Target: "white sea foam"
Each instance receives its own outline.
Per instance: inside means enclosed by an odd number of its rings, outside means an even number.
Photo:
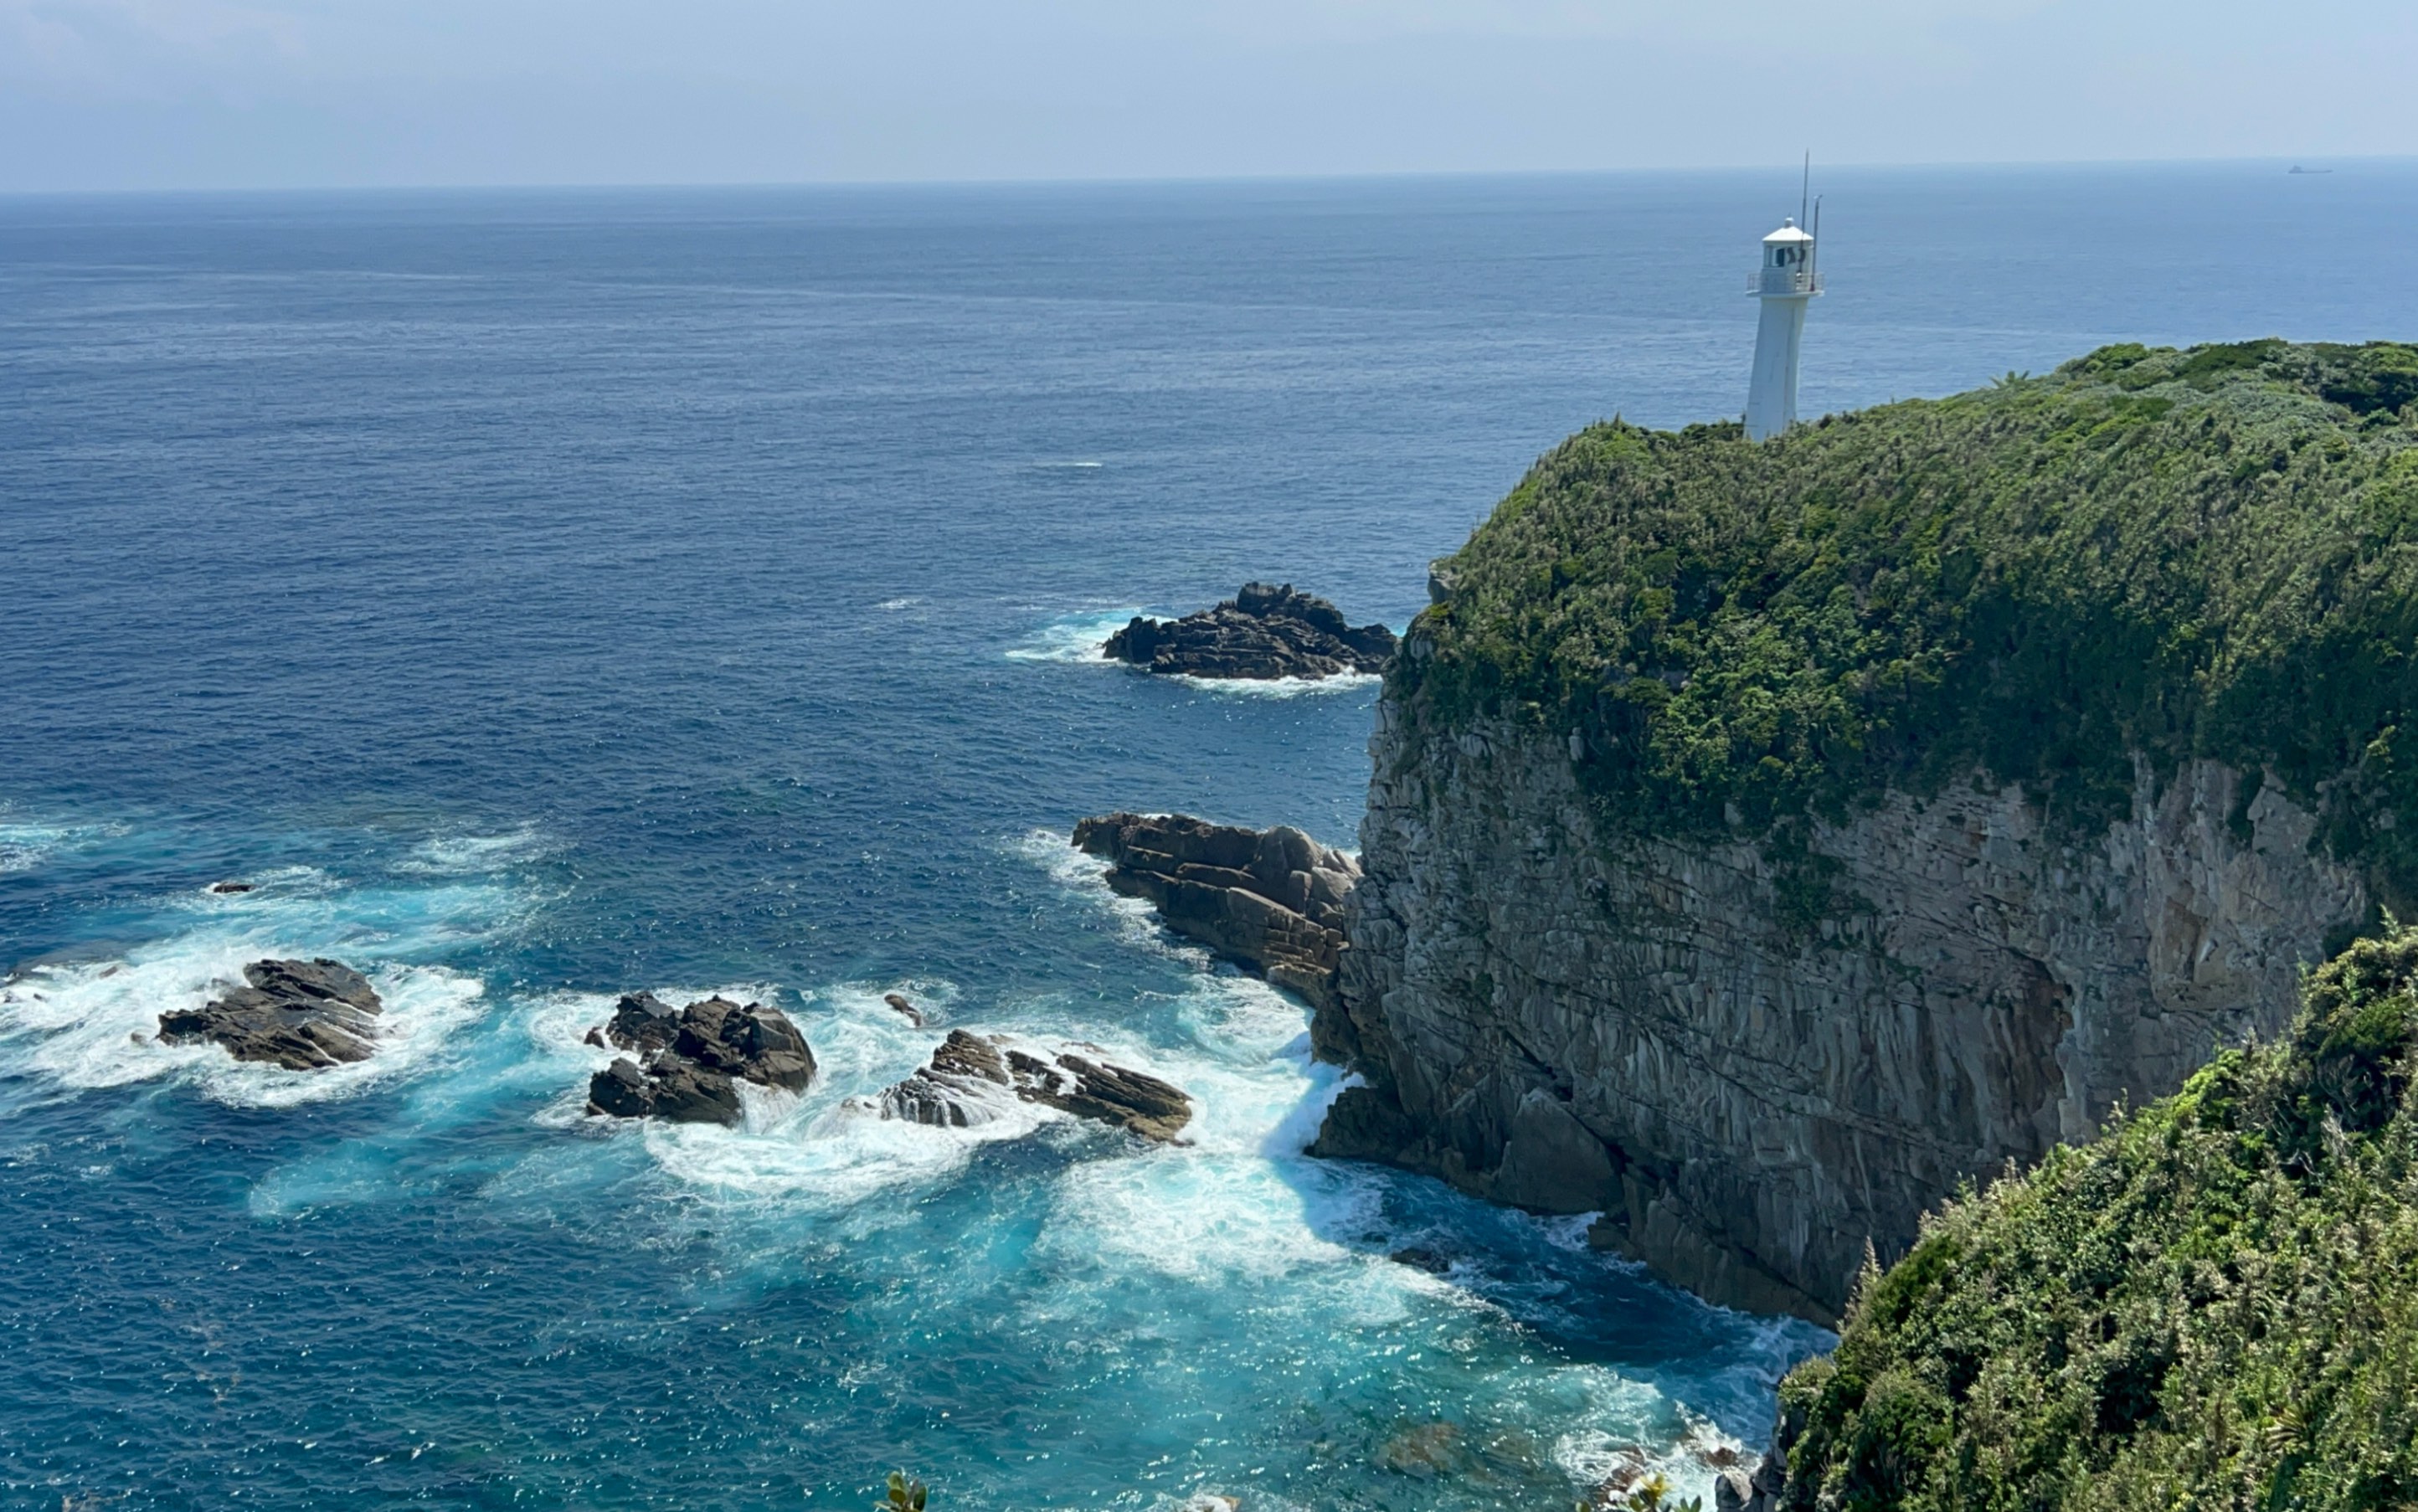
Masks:
[[[916,596],[903,596],[890,599],[877,603],[873,607],[879,611],[891,612],[902,611],[922,602],[921,598]]]
[[[739,1126],[627,1122],[585,1116],[587,1080],[622,1052],[584,1044],[585,1032],[610,1017],[612,996],[562,994],[538,999],[526,1012],[527,1030],[562,1090],[537,1116],[540,1123],[638,1141],[664,1174],[705,1195],[748,1203],[778,1199],[787,1206],[839,1216],[849,1228],[880,1227],[885,1201],[954,1175],[984,1142],[1027,1136],[1064,1116],[1033,1105],[1007,1102],[999,1120],[972,1129],[942,1129],[879,1117],[870,1099],[924,1064],[945,1031],[933,1021],[919,1029],[882,1001],[883,994],[900,991],[940,1019],[957,997],[956,985],[943,979],[918,978],[896,982],[839,984],[796,1002],[766,984],[734,985],[710,989],[655,986],[656,996],[676,1005],[712,995],[780,1005],[806,1035],[819,1065],[814,1084],[801,1096],[742,1084],[742,1123]]]
[[[1709,1421],[1661,1396],[1653,1387],[1599,1367],[1576,1367],[1556,1373],[1569,1378],[1588,1398],[1570,1414],[1580,1425],[1555,1438],[1552,1459],[1578,1485],[1590,1488],[1610,1479],[1624,1490],[1651,1475],[1660,1475],[1671,1486],[1671,1499],[1682,1503],[1692,1498],[1710,1505],[1718,1462],[1752,1463],[1745,1445]]]
[[[159,936],[113,958],[37,964],[0,985],[0,1064],[56,1092],[72,1092],[161,1079],[180,1079],[213,1099],[245,1106],[281,1106],[345,1096],[447,1056],[452,1036],[485,1010],[483,986],[475,977],[430,962],[483,941],[523,916],[531,900],[494,880],[462,876],[411,886],[354,886],[316,867],[290,865],[253,875],[250,892],[219,894],[204,889],[165,899],[155,920]],[[161,1014],[207,1002],[220,988],[240,983],[242,966],[263,957],[339,958],[366,973],[384,1001],[376,1047],[365,1061],[308,1073],[236,1061],[217,1045],[162,1046],[155,1037]]]
[[[178,1076],[219,1101],[240,1106],[279,1107],[348,1095],[370,1083],[406,1073],[437,1052],[455,1031],[481,1012],[483,988],[477,979],[432,966],[373,965],[368,974],[384,1003],[375,1052],[363,1061],[307,1073],[235,1060],[218,1045],[161,1045],[155,1036],[161,1012],[205,1002],[216,989],[239,980],[242,964],[280,951],[237,936],[184,936],[131,952],[123,960],[38,967],[0,987],[0,1051],[18,1072],[46,1077],[63,1089],[84,1091]]]
[[[1352,693],[1372,689],[1383,682],[1378,674],[1342,673],[1322,678],[1285,677],[1277,679],[1207,678],[1185,674],[1174,674],[1171,680],[1208,693],[1237,697],[1284,700],[1304,696]]]
[[[63,825],[16,821],[0,822],[0,875],[28,871],[39,866],[57,854],[123,832],[117,827],[103,825]]]
[[[1033,632],[1026,639],[1004,652],[1010,660],[1116,666],[1104,653],[1107,639],[1137,616],[1151,613],[1146,608],[1127,606],[1089,610],[1054,619]]]
[[[1107,863],[1074,847],[1064,832],[1036,828],[1013,842],[1014,852],[1042,869],[1065,894],[1084,906],[1100,910],[1116,924],[1120,937],[1134,946],[1187,962],[1205,972],[1211,969],[1214,957],[1206,949],[1184,941],[1162,926],[1148,900],[1118,893],[1106,885]]]
[[[435,837],[414,847],[404,860],[394,869],[406,874],[444,876],[482,875],[527,862],[543,853],[546,847],[543,834],[534,827],[525,827],[497,834],[472,834]]]

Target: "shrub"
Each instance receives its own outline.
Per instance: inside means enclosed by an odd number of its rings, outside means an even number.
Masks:
[[[2358,942],[2311,977],[2302,1017],[2283,1043],[2224,1054],[2172,1097],[2115,1126],[2091,1145],[2057,1151],[2038,1169],[1947,1206],[1903,1261],[1862,1281],[1833,1356],[1797,1369],[1782,1386],[1790,1508],[2292,1508],[2326,1512],[2418,1505],[2418,1107],[2410,1080],[2418,1033],[2418,929],[2394,925],[2383,938]]]
[[[2418,825],[2395,829],[2390,817],[2418,809],[2418,346],[2303,346],[2270,341],[2178,350],[2120,345],[1977,392],[1835,416],[1755,445],[1734,423],[1660,433],[1615,421],[1584,430],[1544,457],[1438,575],[1451,590],[1421,618],[1388,679],[1411,718],[1450,725],[1483,713],[1580,736],[1581,777],[1615,831],[1788,833],[1810,817],[1841,818],[1893,787],[1923,793],[1975,773],[2024,786],[2061,826],[2088,834],[2130,810],[2138,757],[2160,776],[2198,756],[2224,760],[2324,815],[2324,845],[2369,865],[2383,897],[2418,912]]]

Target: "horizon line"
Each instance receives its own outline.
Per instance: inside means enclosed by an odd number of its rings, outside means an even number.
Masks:
[[[894,191],[1222,187],[1637,177],[1796,172],[1798,161],[1602,168],[1412,169],[1251,174],[873,178],[607,180],[272,184],[230,183],[178,186],[108,186],[83,188],[0,188],[0,199],[41,199],[228,195],[727,191],[740,190]],[[2202,168],[2306,163],[2338,166],[2418,164],[2418,154],[2278,154],[2164,158],[2004,159],[1843,161],[1815,165],[1829,172],[1993,171],[2033,169]]]

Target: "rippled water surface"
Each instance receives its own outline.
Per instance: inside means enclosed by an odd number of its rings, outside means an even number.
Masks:
[[[1064,847],[1081,814],[1171,807],[1354,840],[1372,682],[1234,692],[1103,666],[1092,648],[1127,614],[1197,607],[1254,576],[1293,581],[1399,627],[1423,602],[1424,572],[1553,440],[1607,413],[1667,424],[1737,411],[1752,325],[1744,271],[1795,187],[1783,176],[1176,188],[0,200],[0,1502],[10,1506],[747,1508],[861,1504],[894,1463],[924,1473],[941,1507],[1170,1506],[1212,1489],[1256,1508],[1553,1506],[1631,1459],[1703,1489],[1709,1461],[1767,1433],[1770,1382],[1820,1335],[1702,1306],[1584,1248],[1580,1228],[1483,1208],[1428,1182],[1299,1156],[1335,1080],[1306,1060],[1300,1007],[1170,942]],[[2418,335],[2418,293],[2375,276],[2418,231],[2418,170],[2380,165],[2297,178],[2253,167],[1835,175],[1805,371],[1811,409],[1958,389],[2117,339]],[[801,1021],[825,1068],[803,1099],[758,1099],[742,1130],[600,1125],[580,1116],[590,1024],[635,987],[760,996]],[[875,1122],[844,1105],[912,1069],[951,1025],[1091,1041],[1193,1092],[1191,1143],[1152,1150],[1063,1122],[948,1132]],[[372,971],[392,1016],[373,1061],[313,1078],[144,1041],[158,1017],[265,953],[339,955]],[[895,990],[934,1009],[919,1032],[880,1004]]]

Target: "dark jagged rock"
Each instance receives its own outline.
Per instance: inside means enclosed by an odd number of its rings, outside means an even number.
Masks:
[[[165,1044],[218,1043],[238,1060],[268,1062],[301,1071],[363,1061],[373,1053],[382,1002],[362,975],[334,960],[264,959],[244,967],[248,985],[230,989],[203,1007],[161,1014],[158,1038]]]
[[[728,1076],[788,1091],[802,1091],[810,1083],[817,1065],[803,1035],[781,1012],[754,1002],[743,1006],[717,997],[684,1007],[673,1049],[681,1058]]]
[[[674,1122],[699,1122],[736,1125],[743,1113],[731,1077],[695,1064],[674,1054],[660,1054],[644,1066],[625,1057],[590,1079],[589,1110],[620,1118],[659,1117]]]
[[[1333,603],[1283,586],[1252,583],[1216,607],[1169,621],[1137,617],[1106,642],[1107,656],[1160,673],[1219,679],[1324,678],[1346,673],[1380,671],[1396,649],[1396,635],[1382,623],[1352,628]]]
[[[1315,1008],[1331,1005],[1344,945],[1344,900],[1360,876],[1353,858],[1321,846],[1298,830],[1281,826],[1265,831],[1217,825],[1186,816],[1146,816],[1121,813],[1081,820],[1074,831],[1073,844],[1111,863],[1106,880],[1119,893],[1150,900],[1169,928],[1300,995]]]
[[[1022,1048],[1006,1039],[954,1030],[925,1066],[882,1092],[877,1103],[881,1116],[939,1126],[972,1127],[998,1120],[1011,1100],[1040,1104],[1079,1118],[1109,1123],[1158,1142],[1172,1139],[1191,1119],[1190,1098],[1178,1087],[1140,1072],[1094,1061],[1070,1051],[1053,1055]]]
[[[926,1021],[924,1014],[909,1000],[900,993],[885,994],[884,1000],[885,1004],[916,1027],[922,1027]]]
[[[657,1052],[670,1046],[680,1030],[680,1013],[650,992],[625,994],[617,1003],[615,1013],[604,1030],[604,1036],[620,1048]]]
[[[1154,1141],[1171,1141],[1191,1119],[1189,1096],[1172,1084],[1142,1073],[1067,1053],[1057,1056],[1054,1065],[1011,1053],[1010,1063],[1017,1076],[1019,1095],[1080,1118],[1115,1124]]]
[[[936,1126],[971,1127],[997,1120],[1015,1087],[1002,1052],[993,1042],[961,1030],[954,1030],[934,1052],[928,1063],[881,1093],[879,1103],[882,1116]]]
[[[739,1079],[789,1091],[802,1091],[811,1083],[817,1066],[805,1039],[781,1012],[758,1003],[741,1004],[717,997],[691,1003],[676,1012],[650,992],[621,997],[611,1020],[599,1031],[590,1030],[589,1040],[636,1052],[638,1059],[621,1058],[590,1078],[589,1111],[617,1117],[661,1117],[675,1122],[741,1123],[743,1111],[734,1084]]]
[[[245,893],[254,890],[254,884],[237,881],[221,881],[211,885],[208,890],[212,894],[228,895]]]

